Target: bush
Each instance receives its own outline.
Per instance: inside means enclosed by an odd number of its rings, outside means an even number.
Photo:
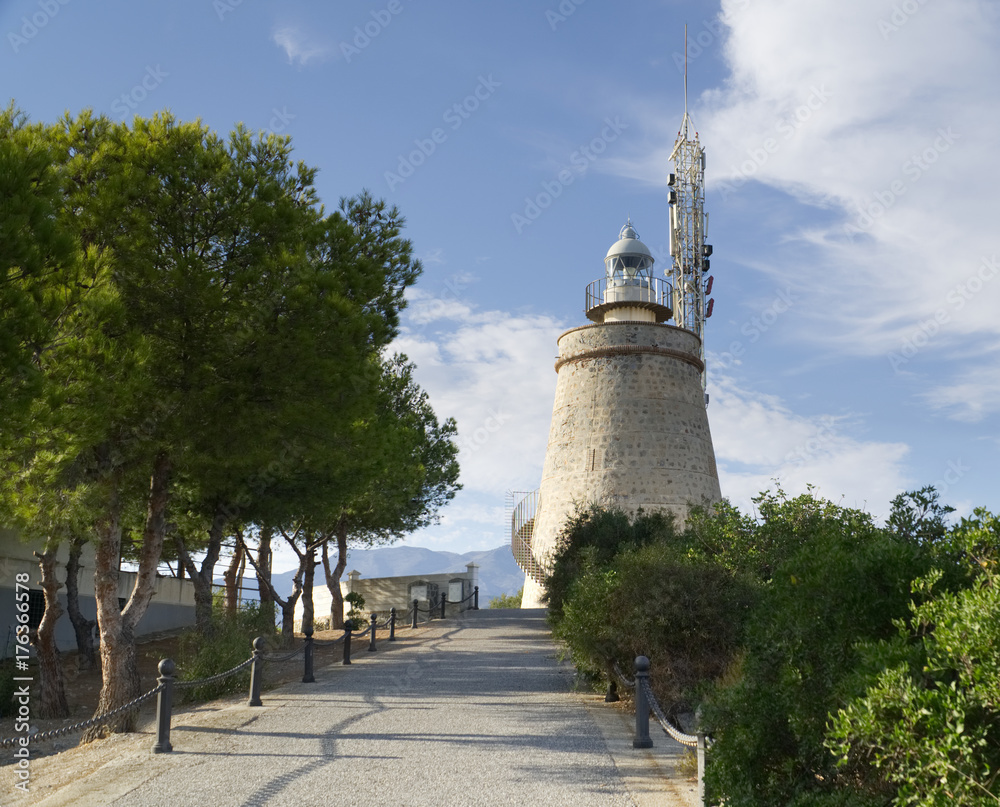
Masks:
[[[896,637],[861,648],[873,679],[865,692],[839,711],[833,720],[827,743],[844,768],[876,767],[898,790],[894,804],[945,807],[996,803],[1000,798],[1000,729],[1000,579],[989,563],[971,585],[959,591],[939,591],[944,576],[940,569],[918,582],[913,591],[925,602],[911,604],[911,619],[899,622]],[[986,511],[977,511],[975,520],[966,519],[952,532],[955,540],[977,545],[980,558],[995,553],[999,521]]]
[[[643,654],[651,660],[651,686],[665,709],[675,713],[692,709],[690,697],[702,683],[721,677],[739,650],[743,624],[752,596],[752,589],[740,575],[702,558],[689,556],[684,545],[662,538],[654,543],[624,549],[606,566],[593,562],[593,553],[583,552],[584,571],[575,581],[563,605],[563,616],[554,629],[555,636],[565,641],[578,668],[596,680],[606,677],[611,663],[616,661],[624,672],[631,671],[635,657]]]
[[[550,620],[580,669],[596,680],[606,679],[611,658],[628,670],[635,654],[649,655],[657,695],[665,707],[701,704],[705,729],[715,737],[706,782],[711,799],[728,807],[867,807],[910,804],[926,807],[996,803],[1000,794],[1000,520],[983,509],[949,529],[944,520],[951,509],[939,503],[933,487],[895,497],[886,526],[877,526],[870,515],[807,494],[793,498],[767,491],[754,499],[757,516],[746,516],[724,501],[692,516],[681,533],[671,523],[591,509],[568,523],[549,583]]]
[[[344,597],[344,601],[351,606],[345,618],[349,620],[354,624],[363,624],[366,616],[363,610],[366,602],[364,596],[356,592],[351,592]]]
[[[251,657],[253,639],[258,636],[274,637],[276,628],[257,602],[246,603],[234,614],[228,614],[217,601],[213,611],[212,630],[208,635],[194,630],[182,636],[177,663],[179,681],[189,681],[209,677],[231,669]],[[220,681],[181,690],[185,701],[201,701],[248,689],[250,672],[247,668]]]
[[[707,777],[710,791],[732,807],[770,805],[885,804],[885,783],[868,771],[841,768],[824,743],[829,715],[857,694],[864,662],[857,643],[889,638],[895,631],[894,620],[906,615],[910,600],[910,581],[930,570],[931,551],[921,544],[903,539],[875,526],[867,514],[824,503],[818,508],[805,501],[805,514],[786,507],[779,515],[791,532],[790,546],[799,546],[775,566],[748,623],[745,656],[734,684],[718,688],[705,705],[705,719],[716,740]]]
[[[489,604],[489,608],[493,609],[520,608],[522,603],[523,587],[514,594],[510,595],[503,593],[491,599]]]
[[[640,546],[655,540],[669,540],[674,537],[673,516],[660,513],[646,514],[640,511],[634,518],[620,510],[608,510],[593,506],[578,513],[568,521],[560,536],[551,574],[547,576],[545,583],[545,600],[549,610],[549,617],[555,624],[561,619],[563,603],[575,581],[580,577],[586,566],[594,567],[607,564],[623,549]]]

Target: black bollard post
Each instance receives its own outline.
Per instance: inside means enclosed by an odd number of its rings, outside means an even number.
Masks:
[[[612,678],[610,678],[608,687],[604,701],[607,703],[619,702],[620,698],[618,691],[617,682]]]
[[[702,719],[702,710],[699,705],[696,712],[696,725],[697,747],[696,753],[697,761],[697,771],[698,795],[699,803],[703,805],[706,804],[705,795],[705,786],[704,779],[706,762],[707,738],[703,730]]]
[[[345,633],[344,638],[344,648],[343,665],[351,665],[351,636],[353,628],[353,624],[349,619],[344,626]]]
[[[266,645],[266,641],[264,637],[258,636],[253,640],[253,660],[251,666],[250,695],[248,706],[262,706],[260,695],[263,660],[263,652]]]
[[[170,739],[173,682],[174,682],[175,663],[168,658],[160,661],[158,667],[160,675],[156,681],[163,687],[157,695],[157,709],[156,726],[157,740],[152,749],[153,753],[164,753],[173,751]]]
[[[418,600],[414,598],[413,603],[412,619],[411,628],[413,629],[417,629],[418,609]]]
[[[698,795],[699,803],[705,804],[705,785],[704,781],[706,760],[706,754],[707,742],[705,734],[699,731],[697,735],[697,755],[698,781]]]
[[[648,684],[650,663],[647,657],[639,656],[634,660],[636,680],[635,686],[636,722],[635,736],[633,742],[633,748],[647,748],[652,747],[653,743],[649,735],[649,712],[650,708],[646,692]]]
[[[478,585],[474,587],[474,601],[473,610],[479,610],[479,589]]]
[[[440,618],[445,620],[446,615],[445,611],[447,602],[447,595],[442,594],[441,598],[440,611]]]
[[[390,631],[388,641],[395,641],[395,632],[396,610],[393,606],[390,610],[390,616],[389,627]]]
[[[370,652],[376,651],[376,637],[377,617],[377,613],[372,612],[370,616],[371,631],[370,632],[370,640],[368,650]]]
[[[313,632],[311,627],[305,630],[304,666],[303,683],[315,683],[314,670],[314,655]]]

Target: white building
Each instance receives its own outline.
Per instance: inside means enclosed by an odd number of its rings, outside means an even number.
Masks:
[[[32,552],[40,547],[22,542],[14,532],[0,528],[0,629],[3,633],[0,641],[5,641],[0,657],[5,658],[13,653],[14,634],[17,624],[15,605],[15,574],[27,573],[29,582],[29,624],[36,628],[44,611],[44,597],[40,584],[40,568]],[[137,637],[166,630],[193,625],[195,621],[193,585],[189,581],[168,577],[158,577],[153,598],[137,627]],[[56,625],[56,644],[61,651],[76,650],[75,634],[67,613],[65,585],[68,548],[64,543],[57,552],[57,578],[63,586],[58,593],[64,612]],[[92,545],[85,545],[80,561],[79,590],[80,610],[87,619],[96,620],[96,605],[94,595],[94,551]],[[135,582],[136,573],[121,571],[119,577],[119,602],[123,608]]]

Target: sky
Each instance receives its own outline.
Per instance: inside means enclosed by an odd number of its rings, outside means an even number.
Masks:
[[[684,110],[685,23],[687,27],[688,107],[705,151],[714,312],[706,327],[710,421],[723,495],[747,511],[755,494],[778,485],[792,495],[806,490],[884,518],[896,493],[932,484],[960,516],[979,506],[1000,511],[997,483],[1000,415],[1000,1],[981,0],[724,0],[720,2],[545,0],[493,3],[342,0],[336,3],[241,0],[85,3],[81,0],[0,0],[0,91],[33,119],[48,122],[89,107],[118,121],[167,109],[225,133],[237,124],[291,136],[297,158],[319,169],[317,188],[328,209],[365,188],[399,207],[424,272],[411,291],[396,349],[410,356],[439,416],[458,420],[463,489],[442,512],[440,523],[406,539],[413,545],[460,552],[496,547],[509,540],[504,519],[506,493],[539,486],[555,387],[556,338],[584,322],[584,288],[603,274],[603,258],[628,216],[664,271],[668,262],[667,178],[670,154]]]

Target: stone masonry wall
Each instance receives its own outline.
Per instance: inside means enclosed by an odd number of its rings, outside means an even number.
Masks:
[[[567,519],[578,509],[594,503],[616,506],[633,513],[639,509],[669,511],[684,520],[691,504],[713,503],[721,497],[717,470],[700,377],[699,339],[689,331],[654,323],[625,322],[584,326],[564,333],[559,340],[558,380],[532,543],[534,555],[543,561],[554,549],[559,534]],[[523,607],[537,606],[542,587],[527,579]]]

